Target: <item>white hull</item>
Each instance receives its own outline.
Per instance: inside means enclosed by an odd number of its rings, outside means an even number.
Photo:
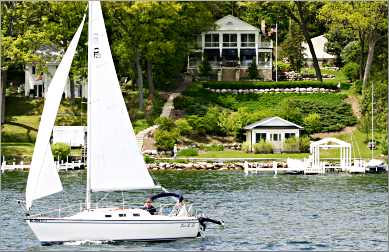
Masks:
[[[101,212],[103,215],[85,211],[71,217],[53,218],[28,218],[27,222],[30,227],[36,236],[42,243],[91,240],[96,241],[138,240],[172,240],[182,238],[195,238],[199,232],[199,220],[195,217],[183,217],[143,214],[134,217],[131,211],[125,211],[127,216],[132,215],[129,217],[115,217],[119,213],[123,213],[122,209],[117,211],[109,210],[112,217],[106,218],[107,211]],[[136,209],[142,212],[146,211]]]

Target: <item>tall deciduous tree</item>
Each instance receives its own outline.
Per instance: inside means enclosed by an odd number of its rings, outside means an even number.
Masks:
[[[354,36],[359,39],[361,48],[361,60],[365,59],[362,56],[365,53],[364,44],[367,43],[368,47],[366,63],[360,62],[361,67],[365,65],[363,73],[363,86],[366,87],[374,57],[374,52],[377,41],[387,36],[386,32],[387,24],[387,2],[348,2],[344,3],[330,2],[324,5],[319,14],[319,18],[327,22],[331,29],[346,29],[354,33]]]
[[[324,32],[324,28],[316,18],[318,11],[323,4],[318,2],[288,1],[290,2],[268,2],[248,3],[245,5],[250,7],[247,10],[248,14],[244,15],[246,20],[251,20],[254,22],[260,22],[260,19],[264,19],[268,23],[278,23],[278,34],[281,38],[280,41],[283,41],[288,31],[287,29],[290,17],[294,22],[294,24],[298,27],[306,42],[313,58],[313,64],[316,74],[318,80],[322,81],[321,72],[311,39],[312,38],[323,33]]]

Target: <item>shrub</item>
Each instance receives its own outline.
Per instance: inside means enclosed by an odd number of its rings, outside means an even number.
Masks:
[[[174,99],[174,108],[176,109],[185,110],[186,113],[191,114],[198,114],[202,115],[206,113],[207,109],[207,108],[206,104],[203,104],[196,99],[192,97],[186,96],[180,96]]]
[[[155,140],[158,150],[172,150],[174,146],[174,144],[176,144],[179,137],[179,135],[177,131],[176,130],[170,131],[159,129],[158,128],[155,134]]]
[[[352,81],[358,79],[359,77],[359,65],[357,63],[353,62],[348,62],[342,69],[342,70],[344,74],[347,78],[347,79]]]
[[[310,138],[306,136],[302,137],[300,137],[299,140],[299,144],[300,152],[302,152],[306,153],[310,151]]]
[[[211,144],[213,145],[208,145],[202,146],[203,149],[207,151],[222,151],[224,150],[224,146],[221,144]]]
[[[181,119],[176,120],[175,124],[178,130],[181,135],[187,135],[191,133],[192,129],[192,128],[188,122],[185,118],[181,118]]]
[[[149,156],[150,155],[144,155],[144,157],[145,163],[149,164],[150,163],[154,163],[155,159],[154,158]]]
[[[155,123],[159,125],[159,129],[164,130],[171,130],[175,128],[175,124],[173,120],[169,118],[165,117],[160,117],[155,120]]]
[[[320,130],[321,118],[319,114],[315,113],[310,113],[303,119],[304,127],[305,131],[309,134],[313,133],[321,131]]]
[[[208,126],[206,120],[205,121],[204,117],[200,117],[196,115],[190,115],[192,116],[187,116],[186,119],[193,130],[193,133],[198,134],[204,134],[207,132]]]
[[[223,131],[219,125],[219,116],[221,112],[221,111],[218,107],[214,106],[215,107],[209,107],[207,112],[204,117],[204,121],[206,122],[206,129],[207,133],[210,133],[215,135],[219,134]]]
[[[199,72],[200,76],[208,77],[211,74],[212,68],[206,56],[205,58],[204,56],[203,60],[199,66]]]
[[[177,155],[178,156],[198,156],[198,150],[199,149],[195,148],[190,147],[190,148],[183,149],[178,152]]]
[[[285,140],[283,147],[284,152],[288,152],[289,153],[294,152],[298,152],[300,151],[299,146],[299,139],[294,137],[293,138],[289,138]]]
[[[247,153],[251,152],[251,146],[249,142],[243,142],[241,149],[242,147],[242,151],[243,151]]]
[[[289,63],[285,63],[282,61],[277,61],[277,65],[278,71],[285,72],[289,71],[290,69],[290,65]],[[275,67],[275,62],[273,63],[274,65],[274,69]]]
[[[52,151],[53,155],[56,160],[65,160],[66,158],[70,153],[71,152],[71,148],[68,144],[64,143],[56,143],[52,145]]]
[[[258,71],[256,63],[256,58],[254,57],[248,69],[248,75],[250,79],[257,79],[258,77]]]
[[[257,153],[272,153],[273,151],[273,147],[271,143],[267,142],[266,142],[263,140],[262,140],[258,143],[254,144],[254,152]]]
[[[359,94],[362,94],[362,90],[363,82],[364,81],[358,80],[352,83],[354,84],[352,85],[355,92]]]

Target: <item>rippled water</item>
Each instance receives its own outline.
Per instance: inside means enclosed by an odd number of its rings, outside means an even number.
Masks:
[[[1,178],[0,235],[0,250],[12,249],[35,250],[165,250],[341,250],[388,250],[388,181],[387,174],[364,175],[327,175],[323,176],[283,175],[274,176],[269,174],[252,175],[246,176],[241,172],[169,171],[171,172],[154,172],[153,176],[163,185],[172,191],[182,192],[187,199],[194,202],[195,207],[211,217],[222,218],[225,222],[225,229],[209,225],[205,237],[167,242],[122,242],[113,244],[101,243],[76,242],[50,246],[41,246],[23,220],[24,214],[17,204],[17,200],[23,199],[27,173],[4,173]],[[85,183],[85,172],[71,172],[61,176],[66,191],[39,201],[36,205],[43,207],[57,207],[61,202],[62,205],[78,203],[84,199]],[[123,195],[125,200],[138,201],[140,207],[146,194],[127,193]],[[108,195],[111,201],[122,201],[122,193]],[[94,194],[94,198],[101,198],[103,194]]]

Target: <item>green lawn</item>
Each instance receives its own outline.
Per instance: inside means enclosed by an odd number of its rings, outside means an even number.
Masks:
[[[368,149],[367,144],[369,140],[365,133],[360,132],[359,130],[355,130],[352,134],[348,133],[341,133],[335,134],[332,136],[352,144],[352,153],[353,157],[360,158],[364,158],[366,159],[371,158],[371,150]],[[339,151],[334,149],[335,150],[325,150],[321,151],[321,157],[334,157],[332,156],[338,157],[339,155]],[[383,158],[381,147],[380,143],[378,143],[377,148],[374,152],[374,157],[377,158]],[[377,136],[376,141],[380,139],[381,138],[381,134],[377,133],[375,134],[376,138]]]
[[[2,142],[1,147],[1,155],[6,157],[6,161],[7,160],[12,157],[13,158],[17,158],[17,161],[24,160],[25,162],[31,160],[32,155],[34,147],[34,143],[22,142],[11,143],[9,142],[6,143]]]

